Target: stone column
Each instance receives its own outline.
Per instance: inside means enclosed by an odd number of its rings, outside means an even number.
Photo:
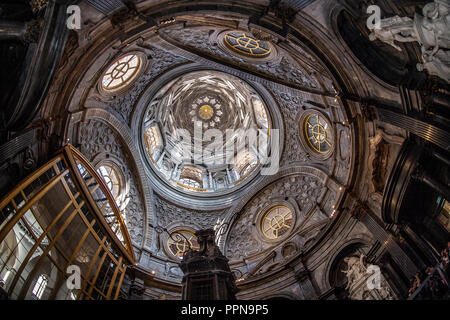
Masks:
[[[143,295],[145,291],[145,287],[144,280],[143,280],[139,278],[134,278],[131,282],[130,286],[129,299],[130,300],[143,300]]]
[[[312,280],[310,271],[305,267],[303,263],[298,264],[294,266],[295,277],[302,293],[303,294],[305,299],[308,300],[315,300],[319,298],[318,292],[319,292]]]

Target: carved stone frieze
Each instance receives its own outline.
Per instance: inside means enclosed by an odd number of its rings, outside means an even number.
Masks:
[[[180,45],[186,49],[212,57],[214,59],[219,59],[237,66],[237,67],[264,74],[272,78],[285,82],[289,82],[297,85],[314,89],[318,89],[319,85],[318,81],[311,71],[302,66],[296,61],[286,52],[282,49],[278,47],[278,57],[270,60],[264,63],[252,63],[239,56],[230,53],[223,49],[216,43],[220,40],[214,37],[222,30],[215,29],[199,28],[180,28],[180,25],[175,27],[166,29],[161,31],[161,35],[165,38]]]
[[[274,95],[279,104],[284,119],[285,127],[285,147],[280,162],[281,166],[287,165],[288,163],[297,161],[304,162],[310,162],[311,160],[310,156],[302,147],[300,143],[299,132],[299,122],[298,124],[299,114],[303,111],[302,106],[305,101],[302,97],[295,96],[285,93],[276,92]]]
[[[155,195],[156,218],[157,216],[158,225],[165,227],[169,224],[179,222],[185,225],[189,225],[198,226],[205,229],[208,228],[212,228],[215,226],[216,222],[221,216],[224,210],[222,210],[211,212],[197,211],[190,209],[183,208],[170,203],[159,197]]]
[[[244,209],[242,214],[233,225],[228,237],[226,247],[226,255],[232,260],[237,260],[251,256],[274,245],[275,244],[263,243],[258,240],[256,234],[258,226],[255,226],[256,216],[263,213],[263,209],[271,205],[275,200],[290,197],[296,201],[300,211],[297,216],[298,226],[305,218],[306,213],[310,211],[322,193],[324,187],[321,181],[315,177],[304,175],[295,175],[286,177],[270,185],[263,190],[255,197],[251,201]]]

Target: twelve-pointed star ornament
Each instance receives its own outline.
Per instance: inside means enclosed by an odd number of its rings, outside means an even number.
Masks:
[[[221,117],[223,113],[221,110],[221,105],[217,99],[212,97],[207,96],[203,96],[196,99],[191,107],[191,112],[189,113],[192,117],[192,122],[201,121],[204,129],[213,128],[217,126],[217,124],[221,121]]]

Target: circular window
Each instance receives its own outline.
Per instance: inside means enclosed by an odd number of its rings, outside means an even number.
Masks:
[[[272,240],[278,239],[284,235],[292,228],[293,222],[293,215],[291,209],[285,206],[277,206],[270,209],[264,216],[261,221],[261,230],[264,236],[269,239]]]
[[[108,91],[112,91],[120,89],[124,87],[133,81],[138,73],[142,64],[141,59],[138,55],[134,54],[130,54],[120,58],[110,65],[110,66],[104,74],[102,80],[102,88]]]
[[[200,247],[198,243],[197,238],[192,232],[185,230],[182,230],[171,233],[171,234],[167,241],[167,247],[172,255],[180,259],[182,259],[183,256],[190,248],[194,250],[199,250]]]
[[[266,57],[271,54],[272,49],[268,42],[256,39],[253,35],[243,32],[235,31],[226,33],[223,39],[225,44],[230,48],[238,53],[252,57]]]
[[[306,114],[303,121],[301,121],[303,134],[302,135],[308,147],[317,155],[324,158],[328,157],[331,154],[333,146],[333,134],[331,125],[329,121],[322,115],[316,112]]]

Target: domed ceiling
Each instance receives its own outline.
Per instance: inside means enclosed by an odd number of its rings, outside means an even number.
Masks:
[[[121,207],[140,266],[143,270],[155,271],[158,281],[181,282],[181,273],[178,263],[183,250],[196,245],[195,230],[215,228],[219,247],[229,259],[233,270],[239,279],[250,280],[269,269],[281,268],[290,256],[313,250],[333,226],[341,211],[342,200],[348,184],[352,181],[355,167],[356,127],[349,120],[349,111],[339,98],[341,82],[317,54],[301,41],[265,30],[241,25],[239,15],[218,13],[205,22],[194,15],[183,15],[158,26],[158,30],[150,28],[133,29],[138,21],[125,20],[126,28],[96,24],[91,29],[72,34],[51,92],[64,92],[63,96],[48,94],[46,112],[53,108],[65,111],[64,139],[77,147],[98,168],[105,166],[114,169],[118,184],[117,198],[122,199]],[[267,149],[252,148],[248,132],[253,132],[258,146],[266,145]],[[277,169],[270,174],[262,174],[262,170],[273,165]],[[114,27],[123,32],[119,42]],[[270,252],[278,252],[275,257],[267,258]],[[95,41],[85,42],[86,37],[94,37]]]
[[[251,175],[256,175],[261,162],[266,163],[268,152],[259,152],[257,143],[250,150],[249,141],[244,139],[252,134],[256,142],[261,140],[267,145],[270,133],[270,123],[269,114],[260,96],[251,86],[239,78],[215,71],[206,70],[187,73],[173,80],[158,91],[149,104],[143,120],[143,142],[152,170],[161,176],[168,184],[185,192],[216,194],[236,187],[249,180]]]

